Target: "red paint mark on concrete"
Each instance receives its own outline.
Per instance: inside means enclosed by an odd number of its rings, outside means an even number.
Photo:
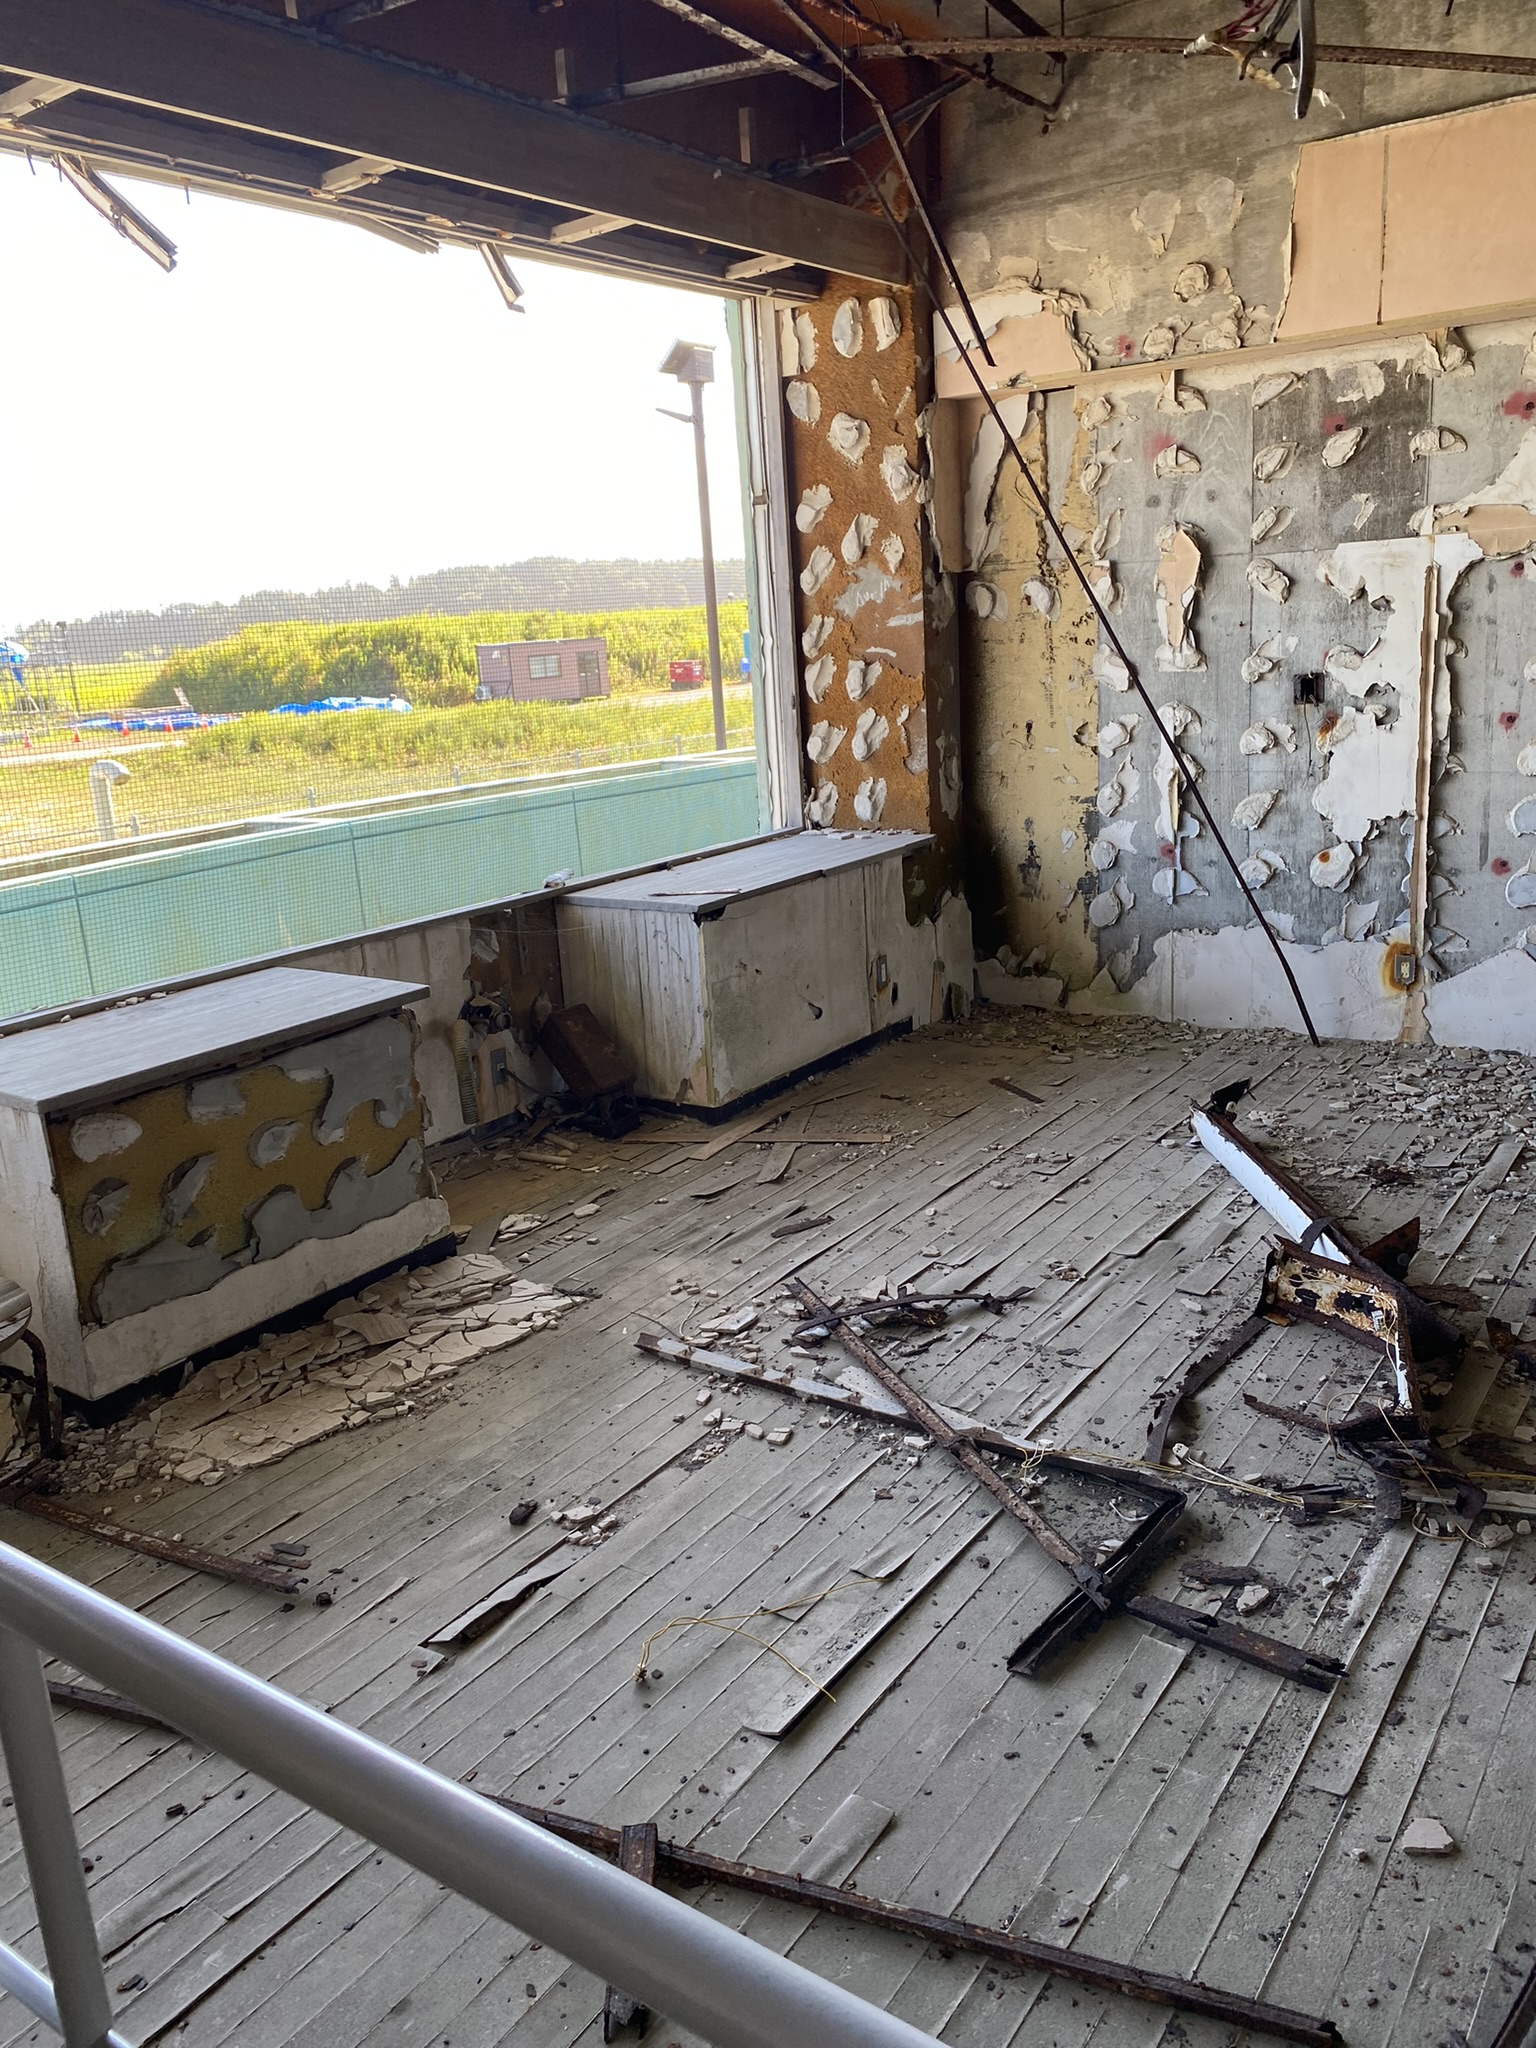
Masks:
[[[1510,394],[1503,403],[1502,410],[1506,416],[1529,418],[1536,417],[1536,391],[1526,390],[1518,390]]]
[[[1499,714],[1498,722],[1501,728],[1507,732],[1512,731],[1518,723],[1518,711],[1506,711]]]
[[[1325,417],[1322,423],[1325,433],[1332,435],[1346,429],[1350,424],[1348,416],[1343,414],[1333,414]]]
[[[1490,872],[1499,877],[1506,877],[1512,872],[1511,863],[1505,857],[1496,857],[1489,864]]]

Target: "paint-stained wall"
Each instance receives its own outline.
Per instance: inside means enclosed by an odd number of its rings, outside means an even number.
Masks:
[[[873,293],[855,280],[832,279],[820,302],[781,314],[780,351],[799,605],[801,706],[807,764],[808,816],[813,825],[929,829],[952,848],[960,819],[960,767],[955,698],[954,590],[934,558],[926,515],[932,495],[927,436],[931,363],[927,318],[916,319],[911,292]]]

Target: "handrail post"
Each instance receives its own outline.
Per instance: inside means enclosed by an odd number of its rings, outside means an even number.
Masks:
[[[0,1739],[66,2048],[100,2048],[110,2033],[112,2016],[41,1657],[34,1644],[7,1628],[0,1627]]]

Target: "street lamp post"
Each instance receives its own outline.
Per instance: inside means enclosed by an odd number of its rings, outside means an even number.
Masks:
[[[716,751],[725,749],[726,737],[723,679],[702,400],[703,385],[714,381],[713,346],[677,341],[660,367],[662,374],[671,374],[689,389],[691,408],[686,414],[659,407],[659,411],[692,426],[694,434],[709,661]]]

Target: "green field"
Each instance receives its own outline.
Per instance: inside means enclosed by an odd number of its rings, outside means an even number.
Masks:
[[[8,743],[0,753],[0,859],[86,844],[97,838],[88,778],[91,759],[108,752],[131,770],[113,794],[120,835],[148,834],[488,781],[708,750],[713,744],[709,691],[668,692],[667,662],[705,656],[703,609],[604,614],[483,614],[465,618],[421,617],[365,625],[252,628],[160,663],[76,664],[73,687],[83,711],[173,704],[179,686],[196,710],[249,713],[220,726],[179,735],[86,733],[78,746],[55,686],[69,680],[56,670],[46,680],[57,706],[46,730],[32,725],[30,751]],[[608,639],[612,696],[578,703],[474,704],[474,646],[491,640],[585,637],[593,633]],[[333,695],[403,695],[417,707],[411,713],[361,712],[272,717],[263,706]],[[735,681],[726,693],[730,745],[752,743],[751,691]],[[745,622],[745,605],[720,607],[728,680]]]

